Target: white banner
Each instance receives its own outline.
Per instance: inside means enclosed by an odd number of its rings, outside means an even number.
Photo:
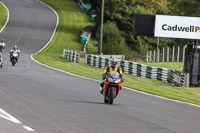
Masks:
[[[200,39],[200,18],[198,17],[192,17],[174,16],[160,15],[156,15],[155,24],[155,29],[154,36],[159,37],[177,38],[192,39]]]

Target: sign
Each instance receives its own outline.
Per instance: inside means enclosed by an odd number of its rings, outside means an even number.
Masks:
[[[200,39],[200,17],[192,17],[174,16],[160,15],[156,15],[155,24],[155,29],[154,36],[157,37],[161,37],[176,38],[193,39]]]

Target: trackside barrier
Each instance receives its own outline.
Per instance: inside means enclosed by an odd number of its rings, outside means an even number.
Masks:
[[[88,11],[92,8],[91,4],[87,3],[85,3],[81,0],[74,0],[77,1],[79,5],[83,12],[88,13]]]
[[[68,50],[64,49],[63,52],[63,53],[62,57],[67,60],[70,61],[74,62],[75,63],[79,63],[80,61],[80,52],[73,50]]]
[[[169,69],[161,68],[157,67],[153,67],[142,64],[138,64],[137,62],[132,62],[124,60],[120,60],[119,62],[118,60],[118,64],[122,69],[123,73],[129,74],[143,78],[147,78],[155,80],[159,80],[164,82],[169,83],[176,86],[185,87],[186,85],[185,81],[186,75],[178,71],[173,70]],[[86,63],[92,66],[98,67],[103,69],[108,65],[110,64],[111,60],[111,58],[108,58],[95,55],[86,55]]]

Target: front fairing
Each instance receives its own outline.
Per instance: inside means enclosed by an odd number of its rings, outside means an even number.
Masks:
[[[121,80],[120,75],[118,72],[112,71],[113,72],[109,72],[108,75],[108,80],[110,83],[114,83],[118,84]]]
[[[118,90],[117,91],[116,97],[118,95],[120,88],[121,84],[121,80],[120,75],[118,72],[112,71],[114,72],[109,72],[107,78],[104,88],[105,88],[104,91],[104,96],[106,96],[108,92],[109,88],[114,89]]]

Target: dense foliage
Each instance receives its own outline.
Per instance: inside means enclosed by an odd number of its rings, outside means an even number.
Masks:
[[[135,14],[157,14],[172,15],[195,16],[199,16],[200,9],[199,4],[200,6],[200,1],[198,0],[105,0],[104,6],[104,23],[106,27],[106,29],[104,26],[104,31],[106,35],[110,25],[111,27],[109,28],[113,29],[113,24],[116,25],[116,29],[120,31],[118,36],[115,35],[116,31],[115,30],[110,30],[108,35],[112,34],[117,38],[115,39],[112,38],[110,43],[108,43],[108,36],[107,38],[104,34],[104,47],[108,47],[110,47],[106,45],[111,45],[112,40],[116,40],[116,46],[118,42],[120,48],[122,42],[123,44],[129,46],[132,50],[137,51],[141,54],[145,54],[148,49],[156,48],[157,40],[157,38],[151,37],[134,37],[134,21]],[[182,39],[178,39],[160,38],[160,47],[169,46],[179,45],[180,46],[184,45],[187,43],[192,41],[193,40]],[[87,2],[92,4],[93,9],[92,9],[99,17],[100,19],[101,14],[101,0],[84,0]],[[97,24],[100,28],[100,20],[99,18]],[[102,52],[108,52],[106,48],[104,48]],[[119,35],[120,35],[122,39],[120,42],[119,39]],[[99,35],[98,33],[97,36]]]

